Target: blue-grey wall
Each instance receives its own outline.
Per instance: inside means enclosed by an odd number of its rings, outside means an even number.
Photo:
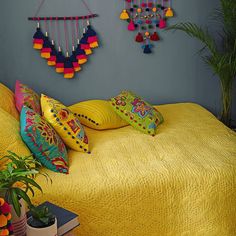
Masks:
[[[93,11],[100,15],[91,22],[100,35],[101,45],[90,58],[89,63],[84,66],[82,71],[72,80],[67,80],[46,65],[45,61],[41,59],[38,52],[32,48],[32,36],[35,30],[35,23],[27,21],[27,17],[33,15],[40,0],[2,0],[0,11],[0,80],[12,88],[14,87],[15,80],[18,79],[32,87],[38,92],[42,92],[62,101],[66,104],[71,104],[78,101],[89,99],[104,99],[116,95],[121,89],[131,89],[153,103],[167,103],[191,101],[200,104],[217,114],[220,108],[220,91],[218,79],[213,76],[211,72],[196,53],[201,47],[200,43],[179,32],[160,32],[162,41],[155,44],[153,55],[144,55],[139,46],[133,39],[135,34],[126,30],[127,23],[119,20],[119,15],[123,5],[123,0],[88,0],[89,5]],[[209,18],[210,13],[218,4],[218,0],[207,1],[203,0],[173,0],[173,7],[177,16],[168,22],[173,23],[187,21],[195,22],[199,24],[205,25]],[[63,15],[81,15],[87,13],[79,0],[47,0],[39,15]],[[236,97],[234,97],[234,119],[236,119]]]

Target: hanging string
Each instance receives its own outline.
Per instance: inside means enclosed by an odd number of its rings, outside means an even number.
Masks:
[[[90,14],[93,15],[93,14],[88,5],[85,1],[86,0],[81,0],[81,1]]]
[[[68,34],[68,30],[66,21],[66,17],[64,20],[64,30],[65,36],[66,50],[66,55],[68,58],[69,54],[69,49]]]
[[[45,34],[47,38],[48,36],[48,25],[46,17],[44,19],[45,28],[45,32],[47,32]]]
[[[58,41],[59,51],[61,50],[61,41],[60,30],[59,26],[58,17],[56,17],[56,23],[57,37]]]
[[[34,16],[35,19],[38,15],[38,14],[42,7],[45,1],[46,0],[42,0],[37,9]]]
[[[73,18],[71,20],[71,25],[72,39],[72,44],[73,50],[74,52],[75,39],[76,35],[75,37],[75,26]]]
[[[77,16],[76,18],[76,35],[78,43],[77,41],[78,45],[79,43],[80,38],[79,31],[79,20]]]
[[[52,17],[50,17],[50,21],[51,35],[52,43],[54,43],[54,38],[55,40],[54,36],[55,38],[55,28],[53,24]]]

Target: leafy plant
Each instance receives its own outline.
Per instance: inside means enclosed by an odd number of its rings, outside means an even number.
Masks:
[[[220,32],[218,32],[218,37],[215,37],[210,34],[207,28],[205,29],[195,24],[189,22],[185,23],[176,24],[167,28],[167,30],[178,30],[182,31],[186,33],[191,37],[196,38],[201,41],[205,46],[199,51],[204,61],[212,68],[213,72],[219,76],[221,86],[222,100],[222,110],[221,119],[226,125],[230,125],[231,118],[232,98],[233,82],[236,77],[236,0],[220,0],[221,5],[220,9],[214,10],[213,19],[221,26]],[[208,54],[203,53],[207,50]]]
[[[30,206],[32,206],[31,200],[28,195],[29,191],[34,197],[34,187],[42,192],[42,188],[38,185],[34,179],[35,175],[40,173],[39,169],[42,165],[31,156],[27,157],[21,157],[15,154],[16,153],[9,152],[9,155],[0,159],[7,159],[10,161],[5,165],[4,169],[0,171],[0,193],[2,193],[7,202],[13,205],[15,211],[18,216],[20,216],[21,212],[19,199],[24,199],[26,203]],[[47,174],[42,174],[48,179],[50,179]]]
[[[55,216],[49,211],[48,207],[44,206],[35,206],[31,205],[30,210],[30,214],[31,212],[32,219],[29,223],[32,227],[39,228],[47,227],[55,223]]]

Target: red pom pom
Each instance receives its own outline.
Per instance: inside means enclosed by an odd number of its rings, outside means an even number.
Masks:
[[[10,207],[8,203],[7,205],[6,201],[0,208],[0,210],[2,213],[3,214],[8,214],[10,211]]]
[[[150,37],[150,40],[155,41],[159,41],[160,39],[157,33],[158,32],[154,32]]]
[[[144,8],[148,7],[147,6],[147,4],[145,3],[143,3],[140,5]]]
[[[143,36],[140,32],[136,35],[135,41],[138,42],[143,42],[144,41]]]
[[[146,20],[146,24],[151,24],[153,22],[150,20]]]
[[[149,8],[153,7],[153,3],[151,2],[149,2],[148,5]]]

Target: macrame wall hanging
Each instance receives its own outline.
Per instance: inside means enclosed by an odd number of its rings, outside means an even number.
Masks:
[[[124,8],[120,15],[120,19],[128,22],[127,30],[132,31],[139,31],[135,37],[135,41],[141,44],[141,48],[143,49],[143,53],[148,54],[152,53],[152,49],[153,45],[152,42],[156,42],[160,40],[159,36],[158,31],[159,30],[166,28],[166,23],[167,19],[174,16],[171,4],[171,0],[124,0]]]
[[[93,49],[98,48],[98,39],[97,35],[95,31],[92,27],[90,23],[90,19],[98,16],[97,14],[93,14],[89,8],[85,0],[81,0],[84,6],[87,10],[89,14],[82,16],[51,17],[38,17],[39,12],[46,0],[42,0],[36,12],[34,17],[29,17],[28,20],[37,22],[37,28],[35,33],[33,37],[33,48],[39,51],[42,58],[46,60],[48,66],[55,67],[55,71],[64,75],[64,78],[69,79],[74,78],[75,72],[79,72],[87,61],[89,56],[93,53]],[[64,34],[61,34],[61,27],[63,27]],[[65,46],[65,50],[64,51],[62,45],[63,41]],[[43,22],[44,27],[41,27],[41,22]],[[83,33],[80,34],[82,28]],[[61,21],[64,24],[60,24]],[[42,28],[44,28],[44,33],[42,29]]]

